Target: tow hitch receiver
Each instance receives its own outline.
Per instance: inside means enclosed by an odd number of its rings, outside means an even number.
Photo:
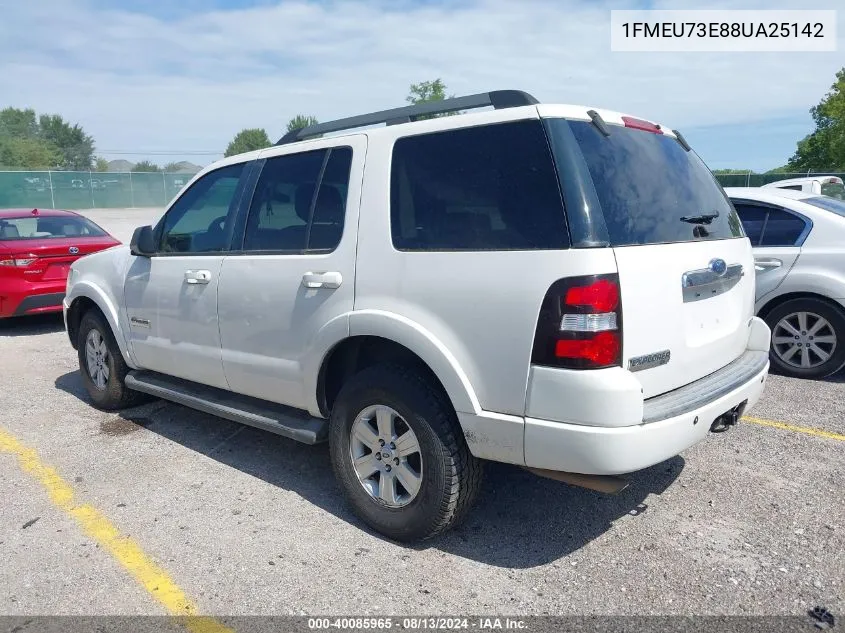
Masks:
[[[714,420],[709,430],[714,433],[719,433],[727,431],[731,427],[735,426],[741,417],[747,404],[747,400],[746,400]]]

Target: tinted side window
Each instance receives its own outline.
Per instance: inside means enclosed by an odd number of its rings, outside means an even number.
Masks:
[[[802,185],[793,185],[789,186],[782,186],[777,188],[785,189],[789,190],[802,191],[803,188]]]
[[[352,159],[352,149],[348,147],[333,148],[330,152],[320,184],[319,192],[313,203],[312,221],[309,229],[307,247],[309,251],[332,251],[339,243],[344,229],[345,211]]]
[[[333,250],[339,243],[344,224],[345,204],[352,154],[351,148],[346,147],[273,157],[267,160],[258,181],[249,213],[243,247],[247,251],[301,252],[307,250]]]
[[[771,209],[761,242],[761,246],[794,246],[803,231],[805,227],[805,222],[800,218],[786,211],[778,209]]]
[[[744,229],[752,245],[758,245],[762,234],[766,219],[767,214],[767,210],[761,207],[740,203],[733,203],[741,220]]]
[[[399,250],[506,250],[567,248],[568,239],[563,208],[554,166],[541,123],[537,121],[523,121],[432,133],[398,139],[394,146],[391,177],[391,227],[393,244]]]
[[[164,220],[159,249],[163,252],[178,253],[194,253],[227,251],[230,227],[235,218],[239,199],[239,183],[245,164],[241,163],[224,167],[207,174],[194,183],[174,204],[168,211]]]

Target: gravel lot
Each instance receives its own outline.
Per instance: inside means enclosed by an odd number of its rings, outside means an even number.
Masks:
[[[744,422],[730,432],[713,436],[681,456],[631,476],[632,486],[614,498],[538,478],[512,466],[490,465],[482,498],[464,526],[420,547],[400,547],[368,531],[347,511],[331,473],[327,447],[306,447],[276,436],[159,401],[119,414],[101,413],[88,404],[60,317],[0,322],[1,428],[29,447],[75,489],[78,500],[92,505],[139,545],[208,614],[639,614],[802,614],[818,604],[845,615],[845,441]],[[51,501],[47,493],[15,457],[0,451],[0,614],[165,614],[162,606],[113,558]],[[845,434],[842,375],[826,381],[801,381],[774,376],[752,416]],[[126,242],[135,225],[153,221],[161,210],[103,210],[87,214]]]

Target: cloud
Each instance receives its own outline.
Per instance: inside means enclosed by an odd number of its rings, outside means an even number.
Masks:
[[[501,88],[523,88],[543,101],[586,104],[638,114],[680,128],[736,124],[804,116],[829,87],[841,63],[841,53],[763,54],[630,54],[609,52],[609,3],[568,0],[500,0],[444,1],[423,3],[353,0],[310,2],[296,0],[228,10],[203,10],[198,2],[190,12],[157,15],[152,2],[143,10],[103,8],[82,0],[41,0],[13,4],[4,9],[4,33],[0,40],[0,93],[9,105],[59,113],[82,124],[96,139],[100,150],[128,150],[140,152],[198,150],[221,151],[232,136],[243,127],[265,126],[273,139],[281,134],[287,120],[298,112],[312,114],[323,120],[402,105],[410,83],[441,76],[453,93],[464,94]],[[794,8],[794,3],[773,1],[742,3],[741,8]],[[691,1],[651,2],[654,8],[697,8]],[[634,2],[616,2],[611,8],[638,8]],[[722,1],[707,8],[741,6]],[[845,32],[840,16],[840,51]],[[815,8],[835,7],[833,1]]]

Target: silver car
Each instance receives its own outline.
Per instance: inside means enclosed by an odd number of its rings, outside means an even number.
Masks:
[[[839,371],[845,364],[845,201],[815,193],[766,187],[762,188],[726,188],[753,246],[756,272],[756,313],[768,323],[772,333],[771,360],[773,369],[794,377],[821,378]]]

